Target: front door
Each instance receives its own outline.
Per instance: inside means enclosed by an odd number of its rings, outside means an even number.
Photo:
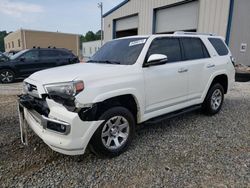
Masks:
[[[18,62],[16,63],[16,67],[18,71],[20,76],[26,76],[31,74],[39,70],[39,51],[37,50],[30,50],[22,55],[18,58]]]
[[[163,38],[157,38],[152,42],[147,55],[146,62],[150,55],[155,54],[163,54],[168,57],[168,61],[166,64],[154,66],[146,67],[143,68],[145,83],[145,90],[146,108],[145,113],[149,113],[161,110],[166,113],[166,109],[172,107],[179,105],[187,101],[188,91],[188,69],[182,61],[182,57],[180,43],[180,39],[173,37],[165,37]]]

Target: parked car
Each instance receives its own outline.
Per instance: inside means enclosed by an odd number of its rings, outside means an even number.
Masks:
[[[21,51],[16,51],[12,50],[8,52],[4,52],[4,55],[8,57],[10,57],[14,55],[19,52]]]
[[[0,52],[0,63],[3,62],[10,60],[9,59],[8,57],[3,54],[5,53]]]
[[[220,36],[181,32],[170,35],[137,36],[119,39],[106,43],[92,58],[88,63],[74,65],[37,72],[24,80],[24,93],[19,100],[19,110],[21,126],[22,143],[27,144],[27,125],[52,149],[63,154],[74,155],[83,154],[88,145],[96,154],[112,157],[119,155],[127,149],[132,140],[136,124],[150,121],[155,122],[160,119],[172,117],[187,112],[201,108],[209,115],[213,115],[219,112],[222,106],[225,94],[230,90],[230,86],[234,81],[235,70],[232,61],[230,51]]]
[[[79,59],[73,53],[66,49],[56,48],[32,48],[34,49],[30,49],[24,50],[12,56],[6,61],[0,63],[0,81],[3,83],[9,83],[13,82],[16,78],[21,78],[26,77],[37,71],[39,71],[45,69],[59,66],[72,64],[80,62],[79,61]]]

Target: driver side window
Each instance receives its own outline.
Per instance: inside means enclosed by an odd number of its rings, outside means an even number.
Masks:
[[[147,57],[148,59],[150,55],[155,54],[162,54],[167,56],[168,58],[168,62],[175,62],[180,61],[182,60],[180,43],[178,38],[157,38],[152,42],[147,55]]]
[[[38,51],[33,50],[35,51],[30,51],[21,56],[21,58],[25,58],[25,60],[38,60],[39,53],[38,52]]]

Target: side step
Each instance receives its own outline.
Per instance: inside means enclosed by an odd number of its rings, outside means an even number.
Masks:
[[[174,112],[169,113],[164,115],[161,115],[161,116],[150,119],[149,120],[144,123],[146,124],[155,124],[165,120],[173,118],[180,115],[185,114],[190,112],[195,111],[199,109],[201,109],[202,106],[200,105],[197,105],[193,106],[179,110],[178,110]]]

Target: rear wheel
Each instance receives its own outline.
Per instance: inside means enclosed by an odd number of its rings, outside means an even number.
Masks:
[[[7,69],[5,70],[1,70],[0,73],[0,81],[3,83],[12,83],[14,81],[15,77],[15,75],[13,71]]]
[[[133,116],[131,112],[125,108],[123,107],[114,107],[110,109],[103,113],[99,119],[104,121],[97,130],[93,136],[90,142],[90,147],[92,151],[96,154],[101,156],[114,157],[119,155],[125,151],[128,147],[132,140],[134,134],[135,126],[135,121]]]
[[[204,99],[203,106],[204,112],[209,115],[213,115],[219,112],[221,109],[224,99],[224,90],[221,84],[217,83],[213,85],[209,90],[205,100]]]

